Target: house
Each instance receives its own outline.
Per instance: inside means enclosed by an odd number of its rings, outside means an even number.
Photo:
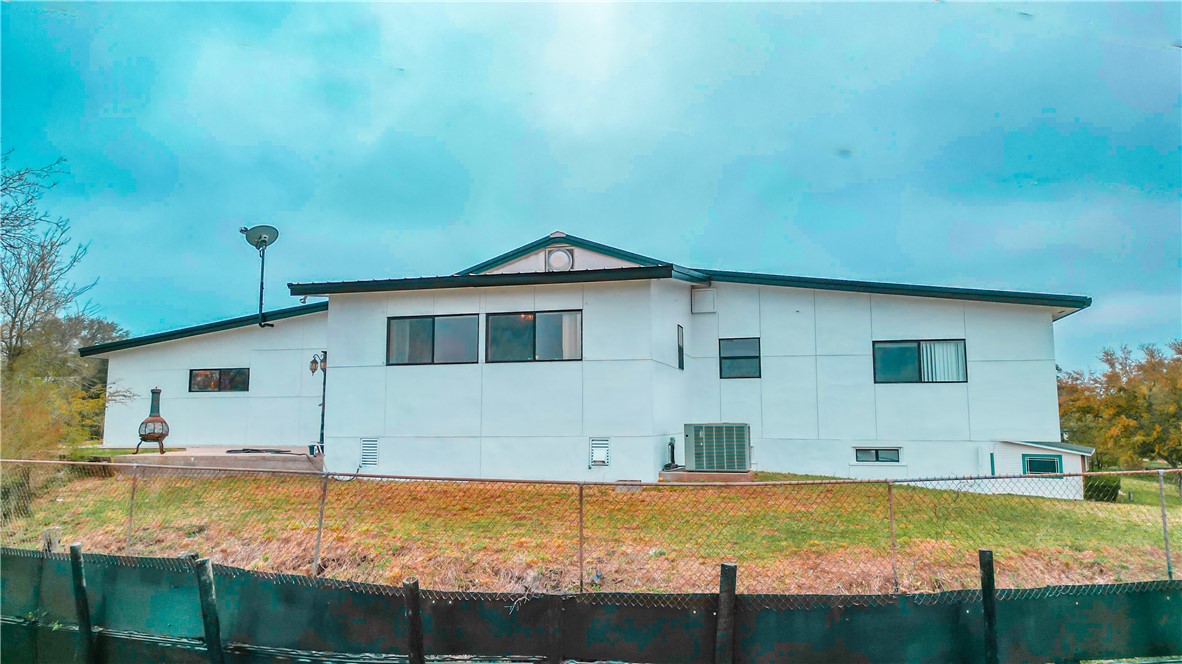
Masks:
[[[300,445],[319,436],[321,376],[307,370],[313,352],[328,351],[324,461],[329,469],[420,476],[654,481],[672,453],[678,463],[705,468],[736,467],[858,478],[882,478],[1080,472],[1092,450],[1060,443],[1052,323],[1091,305],[1088,297],[814,278],[687,268],[558,232],[449,276],[289,284],[291,294],[328,300],[266,314],[273,327],[259,327],[256,315],[85,348],[82,355],[109,359],[109,381],[138,394],[137,400],[108,406],[104,444],[132,444],[152,386],[163,389],[162,412],[171,424],[170,445]]]

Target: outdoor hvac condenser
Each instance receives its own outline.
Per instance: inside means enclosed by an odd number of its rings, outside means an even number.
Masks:
[[[745,472],[751,470],[751,454],[750,425],[741,423],[712,423],[708,424],[685,424],[686,458],[686,469],[690,471],[703,471],[724,472],[728,471]]]

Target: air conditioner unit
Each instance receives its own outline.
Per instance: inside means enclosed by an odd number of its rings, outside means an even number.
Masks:
[[[686,469],[690,471],[735,472],[746,472],[751,470],[751,445],[749,424],[739,423],[711,423],[707,424],[685,424],[686,458]]]

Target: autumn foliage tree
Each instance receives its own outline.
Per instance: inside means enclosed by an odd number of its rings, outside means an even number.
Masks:
[[[125,337],[126,333],[116,325],[97,316],[79,300],[91,285],[73,283],[69,274],[85,255],[86,247],[71,240],[69,220],[46,213],[42,200],[65,172],[61,159],[47,166],[10,168],[10,153],[4,153],[0,185],[0,278],[4,285],[0,297],[0,360],[3,364],[0,373],[0,454],[7,458],[52,456],[63,448],[85,443],[99,435],[107,394],[104,362],[79,358],[78,347]]]
[[[1104,350],[1100,356],[1105,368],[1101,373],[1077,371],[1062,373],[1059,378],[1059,404],[1064,441],[1096,447],[1094,466],[1134,468],[1143,467],[1146,462],[1163,462],[1172,468],[1182,467],[1182,339],[1173,341],[1165,351],[1154,345],[1141,346],[1139,357],[1127,347]]]

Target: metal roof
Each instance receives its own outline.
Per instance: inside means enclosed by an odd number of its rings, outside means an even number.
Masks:
[[[553,284],[679,278],[690,280],[706,280],[687,273],[672,265],[666,265],[557,272],[538,272],[483,274],[460,274],[448,276],[359,281],[304,283],[288,283],[291,295],[328,295],[332,294],[484,287]]]
[[[1063,451],[1080,454],[1084,456],[1091,456],[1095,453],[1095,448],[1086,446],[1060,442],[1026,441],[1007,441],[1001,441],[1002,442],[1013,444],[1022,445],[1045,448],[1059,451]]]
[[[82,357],[86,357],[206,334],[258,324],[259,318],[258,313],[179,329],[80,348],[78,352]],[[265,323],[314,313],[327,311],[329,302],[325,301],[266,312],[262,315]]]

